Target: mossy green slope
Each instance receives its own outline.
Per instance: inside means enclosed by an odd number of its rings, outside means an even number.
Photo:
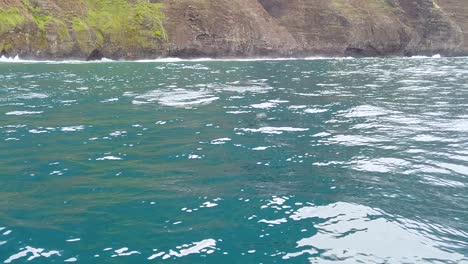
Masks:
[[[7,8],[5,9],[0,9],[0,34],[6,33],[10,30],[15,28],[20,25],[24,23],[25,18],[24,17],[17,8]]]
[[[159,49],[166,43],[168,38],[163,25],[164,20],[163,5],[159,3],[151,3],[147,0],[62,0],[59,6],[52,1],[20,0],[15,7],[3,8],[0,3],[0,49],[7,51],[22,43],[30,43],[30,46],[47,56],[60,56],[72,53],[84,55],[95,49],[104,49],[110,55],[123,50],[133,52],[143,49],[149,51]],[[61,10],[68,5],[74,7],[69,10]],[[15,34],[15,31],[27,32],[28,34]],[[72,9],[80,6],[80,13]],[[67,42],[70,45],[62,45]]]
[[[83,20],[81,24],[87,24],[88,28],[94,30],[96,37],[96,44],[101,45],[104,43],[116,44],[126,47],[131,47],[154,48],[154,43],[160,40],[166,40],[167,38],[163,25],[164,16],[162,12],[162,4],[158,3],[149,3],[143,0],[137,1],[134,5],[125,0],[97,1],[87,0],[89,10],[87,15]]]

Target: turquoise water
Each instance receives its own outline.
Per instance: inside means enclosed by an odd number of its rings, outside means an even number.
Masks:
[[[0,263],[282,263],[468,263],[468,58],[388,58],[384,59],[334,59],[266,61],[210,61],[59,63],[0,63]]]

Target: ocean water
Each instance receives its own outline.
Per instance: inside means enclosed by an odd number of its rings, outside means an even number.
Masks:
[[[394,263],[468,263],[468,58],[392,58],[358,59],[341,59],[212,61],[208,60],[191,61],[173,60],[160,61],[84,63],[80,62],[0,62],[0,263]]]

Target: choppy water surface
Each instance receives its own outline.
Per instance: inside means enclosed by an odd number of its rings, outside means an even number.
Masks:
[[[63,64],[45,63],[0,63],[0,262],[13,263],[256,263],[468,263],[468,58],[427,58],[423,59],[338,59],[274,61],[119,62]]]

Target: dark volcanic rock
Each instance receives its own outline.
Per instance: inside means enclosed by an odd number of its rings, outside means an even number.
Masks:
[[[91,61],[102,60],[104,57],[103,53],[99,50],[98,49],[94,49],[89,55],[86,59],[87,61]]]
[[[8,53],[3,49],[0,51],[0,57],[9,57]]]
[[[464,55],[468,54],[468,1],[452,0],[438,0],[437,2],[441,7],[461,28],[463,32],[464,40],[462,50],[460,54],[464,54]]]
[[[401,0],[313,0],[260,0],[254,1],[234,0],[201,1],[197,0],[163,0],[167,10],[167,28],[170,38],[171,46],[178,52],[170,54],[221,56],[306,56],[321,55],[344,56],[383,56],[390,55],[423,54],[427,55],[439,53],[446,55],[454,54],[461,49],[462,37],[460,29],[432,0],[417,0],[413,1]]]

